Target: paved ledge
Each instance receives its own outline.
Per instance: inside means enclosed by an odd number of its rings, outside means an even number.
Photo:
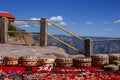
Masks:
[[[48,46],[44,47],[36,46],[28,46],[24,45],[10,44],[0,44],[0,56],[8,56],[15,55],[19,56],[32,55],[43,57],[46,57],[44,58],[49,57],[47,58],[51,57],[49,58],[63,57],[68,57],[68,55],[65,51],[64,49],[54,46]]]

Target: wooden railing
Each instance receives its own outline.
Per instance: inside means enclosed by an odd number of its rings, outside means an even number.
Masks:
[[[77,52],[79,52],[79,50],[68,44],[54,36],[48,33],[47,34],[47,35],[61,43],[67,46],[73,50]]]
[[[58,25],[54,23],[47,19],[47,22],[61,30],[71,35],[81,41],[84,41],[84,39],[83,39],[69,31]],[[72,46],[61,40],[54,36],[47,33],[47,35],[51,37],[61,43],[67,46],[73,50],[79,53],[83,53],[81,52],[76,48]]]
[[[116,38],[117,39],[112,39],[100,40],[92,40],[92,42],[113,42],[120,41],[119,37],[118,39]]]
[[[78,36],[77,36],[71,32],[54,23],[49,20],[45,18],[41,18],[41,20],[15,20],[11,19],[13,20],[9,19],[9,20],[7,18],[1,17],[0,20],[0,43],[7,43],[8,41],[8,34],[6,33],[13,33],[28,34],[40,34],[40,42],[39,42],[40,44],[38,45],[43,46],[47,46],[47,40],[48,36],[49,36],[54,39],[63,44],[67,46],[73,50],[79,53],[80,53],[80,51],[72,46],[68,44],[54,36],[48,33],[47,28],[48,30],[48,23],[49,23],[54,26],[61,30],[62,30],[67,33],[71,35],[79,40],[84,42],[84,46],[85,50],[83,53],[86,57],[90,57],[93,53],[93,42],[107,42],[120,41],[120,39],[103,40],[96,40],[88,39],[84,39]],[[29,22],[40,22],[40,32],[32,32],[18,31],[8,31],[8,27],[9,21],[16,21]]]
[[[77,36],[71,32],[65,29],[58,25],[54,23],[49,20],[47,20],[48,22],[49,23],[58,28],[69,34],[78,39],[82,41],[84,41],[84,39],[83,39],[78,36]]]
[[[88,45],[85,47],[89,49],[85,49],[86,53],[85,51],[86,57],[87,55],[89,57],[92,53],[93,55],[93,42],[118,42],[119,41],[120,43],[120,38],[116,39],[118,38],[114,39],[109,39],[101,40],[97,40],[87,39],[89,40],[85,42],[85,45]],[[86,54],[88,52],[90,54]]]
[[[38,32],[32,32],[20,31],[7,31],[7,33],[14,33],[27,34],[41,34]]]

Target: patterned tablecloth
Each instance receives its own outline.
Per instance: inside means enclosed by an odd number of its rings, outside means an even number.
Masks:
[[[26,71],[26,67],[14,66],[0,66],[0,80],[120,80],[120,71],[105,71],[99,67],[93,67],[95,68],[91,67],[77,68],[71,67],[67,68],[63,68],[49,67],[32,67],[32,71]]]

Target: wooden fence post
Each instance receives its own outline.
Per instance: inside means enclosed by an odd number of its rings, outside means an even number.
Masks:
[[[8,43],[8,34],[7,33],[8,29],[8,25],[9,23],[7,18],[3,17],[1,17],[0,20],[0,43]]]
[[[93,53],[93,45],[91,39],[85,39],[84,42],[85,55],[86,57],[90,57]]]
[[[47,19],[45,18],[41,18],[41,22],[40,31],[40,46],[47,46],[47,33],[46,35],[47,31]]]

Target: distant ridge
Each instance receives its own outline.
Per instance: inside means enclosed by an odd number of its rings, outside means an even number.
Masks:
[[[117,42],[97,42],[93,43],[93,49],[94,53],[120,53],[120,41],[115,41]],[[71,36],[61,35],[53,35],[55,36],[62,40],[75,47],[81,51],[84,52],[84,43],[81,41],[80,41],[77,39]],[[56,41],[49,37],[48,40],[49,45],[51,45],[58,46],[63,48],[70,54],[75,54],[75,52],[70,49],[62,44]],[[88,38],[90,38],[94,40],[98,40],[113,39],[118,39],[120,38],[106,37],[102,37],[88,36],[80,36],[85,39]]]

